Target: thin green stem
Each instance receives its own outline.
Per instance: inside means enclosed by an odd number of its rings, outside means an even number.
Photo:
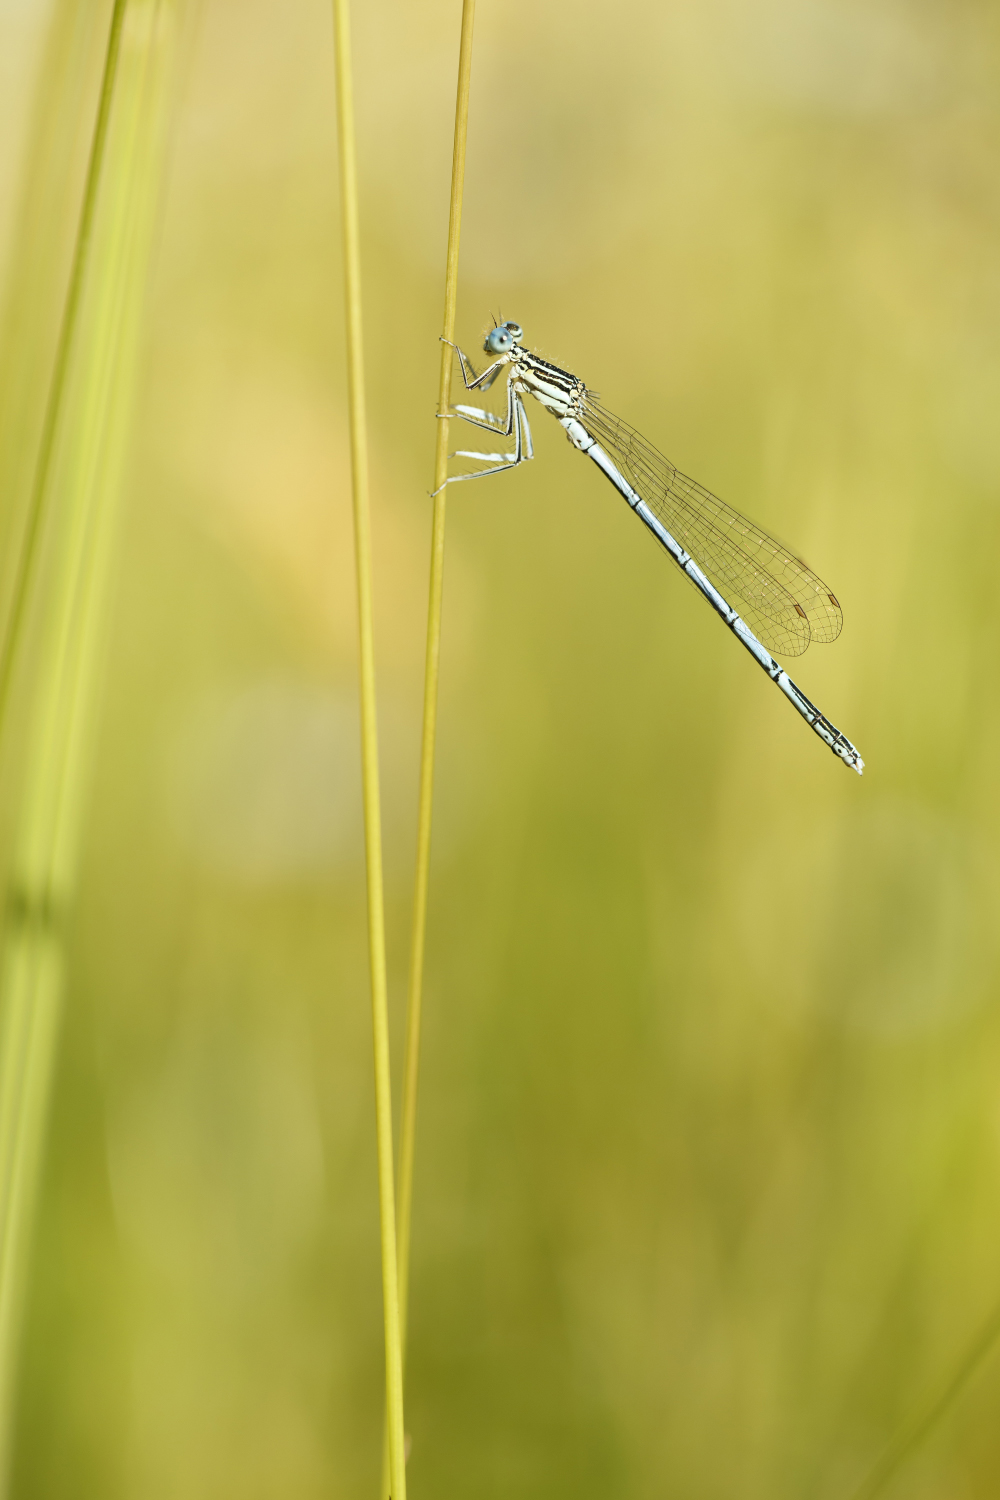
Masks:
[[[434,498],[425,671],[416,868],[409,976],[400,1149],[399,1230],[400,1291],[404,1344],[406,1337],[414,1157],[430,850],[431,842],[444,565],[448,436],[453,352],[449,343],[442,343],[434,474]],[[444,302],[443,337],[450,342],[454,337],[459,247],[464,178],[475,0],[464,0],[462,20]]]
[[[434,490],[422,732],[416,863],[407,1003],[399,1160],[398,1252],[401,1331],[404,1366],[407,1340],[413,1184],[432,817],[444,569],[448,435],[453,354],[450,344],[454,337],[461,221],[464,184],[475,0],[463,0],[457,89],[444,300],[443,337],[448,343],[442,343],[434,472]],[[382,1495],[388,1494],[388,1465],[384,1461]]]
[[[392,1115],[385,946],[373,626],[371,546],[361,304],[360,245],[348,0],[333,0],[341,202],[346,311],[349,412],[358,604],[363,788],[372,1012],[374,1048],[377,1151],[381,1234],[390,1490],[396,1500],[406,1500],[402,1362],[395,1210]]]
[[[0,731],[2,735],[13,667],[36,555],[65,394],[70,359],[78,323],[82,291],[89,254],[119,57],[123,22],[128,0],[114,0],[96,117],[74,250],[27,510],[25,525],[12,586],[11,598],[0,646]]]

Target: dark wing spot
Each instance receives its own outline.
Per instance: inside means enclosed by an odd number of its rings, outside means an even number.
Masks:
[[[806,613],[797,601],[793,603],[796,611],[803,619],[807,618]]]
[[[840,608],[839,603],[835,596],[829,592],[828,597],[830,601],[836,608]]]

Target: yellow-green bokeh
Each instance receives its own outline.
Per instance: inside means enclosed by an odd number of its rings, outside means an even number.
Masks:
[[[865,755],[861,782],[835,761],[680,580],[607,485],[539,412],[531,467],[450,495],[438,788],[415,1214],[408,1407],[413,1495],[502,1500],[846,1500],[897,1426],[939,1390],[1000,1297],[999,802],[995,769],[1000,682],[995,561],[1000,543],[1000,29],[989,5],[846,0],[545,5],[478,3],[458,330],[473,350],[492,311],[521,320],[528,343],[579,374],[684,469],[800,547],[844,604],[844,635],[795,664],[792,675]],[[382,1355],[330,17],[322,0],[207,0],[187,61],[155,262],[96,778],[81,882],[25,1355],[15,1494],[37,1500],[243,1500],[375,1496],[379,1473]],[[376,0],[355,11],[391,979],[401,1021],[413,852],[433,430],[459,6]],[[894,1483],[898,1500],[988,1500],[1000,1484],[1000,1359],[987,1366]],[[4,109],[3,264],[18,229],[16,175],[38,74],[27,50]],[[19,44],[45,7],[7,2],[0,37]]]

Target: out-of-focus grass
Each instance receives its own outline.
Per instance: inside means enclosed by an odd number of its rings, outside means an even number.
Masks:
[[[112,560],[151,237],[162,170],[166,111],[172,101],[171,75],[176,7],[156,0],[117,0],[106,20],[106,41],[70,269],[59,299],[64,307],[44,394],[41,424],[31,421],[32,380],[18,388],[17,364],[33,367],[46,340],[28,336],[45,324],[47,278],[31,260],[28,243],[15,249],[5,387],[16,390],[3,430],[8,570],[0,670],[0,734],[4,756],[3,800],[9,824],[0,970],[0,1491],[7,1494],[21,1327],[31,1256],[33,1222],[65,974],[65,920],[73,901]],[[42,100],[30,167],[44,185],[29,194],[21,235],[30,242],[38,202],[56,198],[68,159],[46,148],[70,122],[59,85],[68,73],[73,104],[86,92],[88,54],[78,17],[69,6],[56,10],[45,80],[54,97]]]
[[[484,7],[478,21],[458,337],[471,347],[490,310],[520,319],[530,343],[574,369],[683,468],[797,544],[839,594],[848,623],[835,648],[810,650],[796,678],[863,750],[866,778],[850,778],[782,705],[553,426],[537,421],[535,464],[451,503],[437,840],[433,876],[409,1355],[410,1481],[418,1495],[474,1486],[483,1495],[838,1497],[850,1493],[898,1422],[935,1390],[997,1299],[998,1167],[996,627],[991,571],[999,537],[996,18],[976,6],[714,1],[698,8],[633,1],[619,8]],[[210,0],[191,71],[160,251],[95,807],[88,841],[31,1313],[16,1484],[24,1496],[303,1496],[375,1492],[382,1402],[380,1313],[353,675],[354,650],[327,7]],[[361,8],[356,67],[362,159],[392,981],[402,998],[409,908],[439,289],[445,230],[457,8]],[[898,1496],[992,1497],[1000,1471],[995,1361],[897,1480]]]

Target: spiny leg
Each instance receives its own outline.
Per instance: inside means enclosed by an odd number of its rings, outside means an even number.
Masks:
[[[451,457],[461,456],[486,463],[488,467],[466,474],[450,476],[444,483],[460,482],[499,473],[516,467],[532,458],[533,452],[530,430],[522,402],[509,383],[508,389],[512,408],[511,420],[515,441],[514,454],[489,454],[460,450]],[[472,425],[484,426],[483,422]]]
[[[454,410],[455,414],[472,425],[489,430],[506,437],[514,434],[515,416],[515,404],[518,400],[513,385],[514,372],[512,370],[507,382],[507,411],[503,419],[485,409],[462,405],[455,405]]]
[[[507,465],[513,466],[533,458],[533,446],[526,411],[520,396],[514,393],[512,380],[508,385],[509,400],[507,424],[502,430],[497,422],[488,424],[464,417],[472,425],[488,428],[506,436],[513,432],[515,437],[515,454],[485,454],[458,449],[450,457],[468,457],[493,462],[503,462]],[[461,412],[477,409],[455,408]]]
[[[495,362],[477,376],[471,362],[460,347],[448,340],[441,339],[454,349],[459,357],[463,381],[467,390],[479,389],[485,391],[489,389],[497,378],[501,369],[509,362],[507,355]]]
[[[519,396],[517,406],[518,414],[523,433],[525,451],[523,461],[533,460],[533,446],[530,428],[524,403]]]

